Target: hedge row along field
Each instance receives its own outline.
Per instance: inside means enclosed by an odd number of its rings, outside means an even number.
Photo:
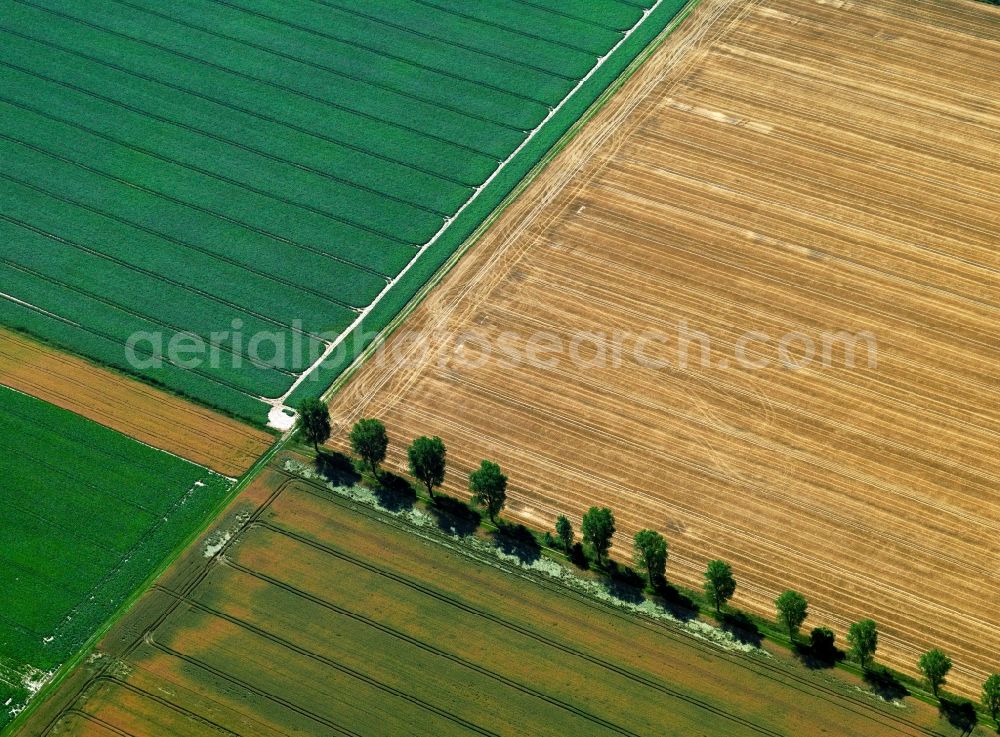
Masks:
[[[296,379],[376,301],[357,334],[370,335],[385,325],[601,93],[680,10],[683,0],[603,0],[570,2],[507,0],[472,5],[454,0],[382,0],[368,2],[249,0],[161,3],[150,0],[1,0],[0,44],[0,237],[6,245],[0,261],[0,322],[33,333],[94,359],[130,371],[248,419],[263,422],[270,408],[260,398],[295,400],[320,393],[364,346],[364,340],[344,340],[344,349],[288,398]],[[136,344],[136,362],[127,360],[126,343],[138,330],[160,336],[197,335],[215,355],[214,360],[149,365],[157,350],[148,340]],[[255,351],[247,338],[269,333],[302,346],[274,361],[274,341]],[[388,292],[383,290],[448,222],[447,229]],[[458,217],[451,220],[500,167],[500,172]]]
[[[4,512],[0,519],[0,587],[5,595],[0,621],[0,727],[7,723],[49,676],[77,652],[118,607],[156,569],[176,544],[196,528],[225,496],[232,482],[206,469],[160,451],[52,405],[0,385],[0,499]]]

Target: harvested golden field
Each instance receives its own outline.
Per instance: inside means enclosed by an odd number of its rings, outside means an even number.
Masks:
[[[281,457],[258,477],[213,531],[186,554],[99,646],[98,655],[77,671],[25,726],[20,734],[229,736],[328,735],[696,735],[729,736],[829,734],[863,737],[957,734],[926,704],[892,708],[854,691],[848,679],[813,674],[784,658],[732,653],[668,626],[592,599],[555,580],[489,559],[470,558],[468,548],[430,525],[420,528],[336,495],[319,482],[290,475]]]
[[[708,558],[731,561],[740,584],[733,605],[771,616],[775,595],[788,586],[805,593],[812,605],[806,626],[831,625],[842,639],[849,621],[872,616],[881,628],[879,659],[913,674],[918,653],[935,645],[953,657],[952,688],[976,697],[985,674],[1000,670],[1000,406],[997,333],[1000,164],[1000,11],[964,0],[881,0],[877,2],[765,0],[731,4],[706,2],[505,214],[331,402],[342,448],[349,424],[360,415],[383,418],[394,441],[389,465],[405,469],[404,447],[415,435],[440,435],[448,445],[450,493],[465,493],[465,476],[483,457],[498,461],[512,478],[507,515],[545,529],[563,512],[576,523],[591,504],[611,506],[620,524],[613,554],[628,560],[631,534],[644,526],[662,530],[670,542],[669,579],[698,588]],[[825,337],[838,331],[867,336],[850,366],[846,350]]]
[[[0,383],[74,412],[150,445],[199,463],[228,476],[240,476],[274,441],[269,434],[194,404],[181,398],[63,352],[20,334],[0,328]]]

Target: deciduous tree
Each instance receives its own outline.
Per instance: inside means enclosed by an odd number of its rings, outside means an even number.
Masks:
[[[496,515],[500,513],[505,504],[506,496],[507,477],[502,473],[499,465],[484,459],[479,468],[469,475],[469,488],[472,493],[473,501],[486,509],[491,522],[495,522]]]
[[[797,634],[808,613],[808,604],[804,596],[793,590],[785,590],[775,600],[778,621],[786,627],[789,633],[790,640],[794,643]]]
[[[598,564],[603,565],[604,557],[610,549],[615,531],[615,521],[614,516],[610,509],[606,508],[591,507],[583,516],[581,530],[584,541],[593,547]]]
[[[867,669],[870,665],[877,648],[878,636],[876,623],[869,618],[852,624],[848,630],[847,639],[850,646],[850,655],[859,662],[863,669]]]
[[[421,436],[415,439],[408,448],[408,455],[409,469],[412,476],[425,485],[432,499],[434,495],[434,488],[442,484],[445,476],[446,458],[446,449],[442,440],[438,436],[432,437]]]
[[[983,705],[990,713],[994,721],[998,721],[998,714],[1000,714],[1000,674],[991,674],[984,683],[981,700]]]
[[[918,666],[931,687],[934,697],[938,696],[940,687],[946,683],[946,677],[952,667],[952,661],[942,650],[934,648],[921,655],[918,661]]]
[[[318,445],[324,443],[329,439],[331,432],[331,425],[328,405],[320,399],[305,399],[300,405],[297,420],[297,425],[304,438],[314,445],[314,450],[318,453]]]
[[[650,586],[655,587],[658,581],[664,579],[668,555],[668,543],[661,534],[653,530],[643,529],[634,536],[635,562],[637,566],[646,570]]]
[[[566,516],[560,515],[557,519],[555,525],[556,534],[564,551],[568,554],[571,550],[574,539],[574,534],[572,526],[570,522]]]
[[[704,590],[708,599],[714,606],[717,614],[721,613],[721,607],[729,601],[735,592],[737,584],[729,564],[721,560],[712,560],[708,564],[704,577],[705,579]]]
[[[389,441],[384,424],[377,419],[371,418],[359,419],[352,428],[349,438],[353,450],[369,467],[373,475],[378,480],[378,467],[385,459]]]

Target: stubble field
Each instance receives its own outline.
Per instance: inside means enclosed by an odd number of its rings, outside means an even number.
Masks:
[[[953,688],[975,696],[984,676],[1000,668],[1000,542],[996,318],[1000,112],[1000,78],[987,72],[1000,53],[1000,13],[984,5],[953,0],[866,3],[767,0],[735,5],[716,19],[708,2],[692,17],[711,20],[702,37],[679,35],[670,41],[460,264],[332,402],[342,447],[346,428],[358,416],[380,416],[395,442],[389,464],[405,469],[404,446],[417,434],[439,434],[449,446],[449,492],[464,493],[465,475],[483,457],[499,461],[511,477],[509,515],[545,529],[563,512],[576,522],[590,504],[610,505],[620,521],[615,554],[629,558],[629,536],[643,526],[660,529],[671,544],[668,578],[696,587],[707,559],[721,556],[733,564],[740,586],[733,604],[771,616],[776,593],[793,586],[811,600],[810,626],[831,625],[842,638],[848,622],[871,616],[881,625],[880,660],[914,673],[917,653],[936,645],[953,656]],[[672,331],[682,321],[712,338],[710,366],[694,355],[684,369],[669,341],[666,367],[652,368],[625,350],[621,365],[582,366],[566,357],[565,345],[578,333]],[[815,362],[797,371],[777,365],[774,343],[750,343],[748,357],[770,359],[771,367],[754,370],[732,360],[745,331],[812,336],[834,330],[869,331],[877,340],[877,365],[845,367],[841,350],[829,368]],[[510,362],[486,349],[503,344],[524,356],[539,330],[562,341],[555,366]],[[468,335],[459,351],[440,337]]]

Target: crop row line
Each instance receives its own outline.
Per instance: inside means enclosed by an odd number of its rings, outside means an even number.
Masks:
[[[24,572],[28,577],[39,581],[54,591],[69,593],[72,597],[81,598],[86,593],[86,589],[79,589],[68,586],[65,580],[55,580],[50,571],[34,569],[15,559],[10,555],[13,550],[0,550],[0,561],[6,566],[10,566]],[[98,552],[112,556],[120,556],[122,551],[117,548],[108,546],[92,538],[79,536],[79,529],[66,526],[13,502],[4,502],[12,508],[42,523],[46,526],[59,530],[73,537],[82,539]],[[46,635],[10,618],[7,606],[0,611],[0,619],[28,634],[35,635],[40,641]],[[73,570],[79,570],[78,566]]]
[[[353,732],[330,719],[268,691],[258,688],[228,672],[223,671],[204,662],[194,657],[186,655],[158,642],[147,634],[146,643],[151,647],[209,673],[220,679],[227,681],[247,691],[296,713],[308,719],[349,737],[361,737],[357,733]]]
[[[178,334],[196,336],[208,345],[218,349],[227,354],[244,358],[254,367],[261,370],[272,370],[287,376],[296,376],[297,372],[268,365],[253,357],[244,351],[236,351],[217,340],[213,340],[196,332],[147,315],[134,309],[128,308],[104,296],[98,295],[78,285],[71,284],[1,256],[0,263],[16,271],[28,274],[42,281],[59,286],[64,289],[94,300],[124,314],[146,320],[153,324],[174,331]],[[34,231],[56,240],[62,239],[54,237],[0,213],[0,220],[14,223],[30,231]]]
[[[89,685],[96,692],[102,682],[107,683],[116,688],[121,688],[167,708],[191,720],[205,725],[215,732],[220,732],[233,737],[241,737],[239,733],[232,731],[218,722],[212,720],[199,713],[183,707],[159,694],[155,694],[128,681],[120,679],[112,675],[102,674],[95,677]]]
[[[15,0],[18,2],[87,27],[197,63],[249,81],[278,89],[295,96],[304,98],[328,107],[340,110],[434,140],[446,145],[463,149],[474,154],[496,160],[494,155],[465,144],[403,124],[397,121],[383,118],[310,94],[282,84],[237,71],[231,68],[171,48],[158,43],[134,37],[130,35],[72,15],[36,4],[30,0]]]
[[[126,564],[134,558],[140,549],[154,539],[163,527],[167,525],[179,508],[185,504],[190,490],[186,490],[184,494],[178,496],[164,513],[155,518],[152,525],[141,535],[137,537],[136,541],[118,560],[118,564],[107,571],[89,590],[89,596],[85,596],[73,609],[56,629],[53,636],[60,637],[71,626],[75,624],[74,618],[80,608],[96,597],[96,593],[105,587],[119,575]]]
[[[133,348],[135,354],[148,358],[157,358],[179,370],[192,372],[213,383],[223,386],[248,398],[260,401],[261,397],[253,394],[238,385],[218,377],[199,368],[183,367],[179,365],[167,355],[159,356],[150,349],[145,349],[136,344]],[[8,297],[0,292],[0,297],[6,298],[21,307],[42,315],[47,318],[56,319],[68,325],[74,329],[87,333],[110,343],[124,348],[126,344],[119,337],[90,326],[86,326],[71,320],[65,317],[41,308],[27,302]]]
[[[789,172],[787,167],[781,168],[779,157],[763,151],[753,150],[753,156],[742,155],[744,150],[731,148],[726,150],[727,160],[753,167],[758,171]],[[927,214],[897,198],[892,200],[884,195],[880,197],[868,197],[862,202],[855,202],[854,206],[878,218],[885,208],[867,206],[871,202],[880,205],[887,205],[919,215]],[[946,259],[952,259],[974,267],[997,273],[997,269],[990,268],[987,264],[920,243],[912,243],[912,245]],[[709,158],[712,153],[718,155],[718,150],[701,144],[694,137],[679,141],[670,141],[678,149],[685,147],[703,154],[707,163],[713,163]],[[967,220],[961,220],[944,213],[935,213],[935,219],[974,231],[986,237],[990,235],[986,229],[973,225]],[[853,193],[847,187],[837,185],[826,178],[822,180],[813,176],[808,179],[813,184],[820,183],[825,191],[841,193],[845,196]],[[659,137],[664,134],[658,132],[652,135],[639,133],[636,139],[644,141],[644,147],[657,148],[668,144]],[[649,166],[651,161],[623,156],[623,161],[635,161],[642,166]],[[811,196],[808,191],[800,187],[792,187],[793,191]],[[786,145],[794,149],[801,149],[801,145],[785,140]],[[776,176],[771,182],[781,182],[784,178]],[[795,179],[807,178],[800,173]],[[953,188],[941,185],[949,190]],[[883,168],[880,161],[878,168]]]
[[[290,593],[297,597],[308,601],[407,643],[434,655],[448,660],[475,672],[497,681],[515,690],[548,703],[620,734],[635,735],[632,731],[530,686],[519,682],[461,656],[454,654],[361,614],[336,605],[318,596],[309,593],[293,585],[242,565],[227,557],[221,563]]]
[[[91,722],[101,728],[121,737],[138,737],[128,731],[106,721],[79,708],[74,708],[66,710],[65,714],[78,716],[87,721]]]
[[[496,733],[459,715],[449,711],[415,695],[402,690],[380,680],[371,675],[302,646],[252,623],[230,614],[213,608],[197,600],[186,597],[181,597],[188,607],[225,621],[268,641],[323,665],[331,668],[380,690],[414,704],[421,708],[487,737],[500,737]],[[630,737],[640,737],[630,732],[616,730]]]
[[[72,127],[121,147],[144,155],[162,162],[192,171],[205,177],[276,201],[289,206],[301,209],[404,246],[412,247],[416,245],[391,234],[309,204],[299,202],[193,164],[187,163],[128,142],[114,136],[93,129],[79,122],[66,119],[45,111],[31,107],[5,97],[0,97],[4,102],[67,126]]]
[[[391,157],[381,152],[321,133],[243,106],[205,94],[176,83],[164,80],[62,45],[52,41],[27,34],[0,24],[0,31],[88,61],[136,78],[209,102],[288,129],[330,144],[348,149],[376,159],[397,165],[466,188],[473,187],[474,183],[457,179],[449,175]]]
[[[252,316],[277,327],[287,329],[294,333],[307,336],[325,344],[324,338],[307,330],[286,324],[277,319],[268,316],[162,274],[140,267],[129,262],[33,225],[7,214],[0,212],[0,220],[5,220],[44,237],[64,244],[101,260],[109,261],[126,269],[174,286],[185,291],[199,296],[245,315]],[[147,317],[150,321],[159,322],[158,320],[137,312],[139,316]],[[253,363],[257,368],[270,368],[262,364]],[[25,269],[29,268],[12,261],[10,263]],[[174,326],[160,322],[165,326],[180,330]],[[127,309],[119,304],[111,302],[112,305]],[[86,292],[88,296],[94,296],[91,292]],[[356,308],[347,307],[356,312]],[[39,278],[46,278],[39,274]]]
[[[409,2],[428,7],[443,13],[468,20],[478,24],[498,29],[504,32],[530,39],[538,43],[549,44],[581,53],[591,57],[595,55],[593,51],[568,42],[551,39],[526,31],[510,27],[496,21],[488,20],[450,8],[443,7],[428,0],[409,0]]]
[[[313,288],[307,284],[299,284],[270,273],[256,269],[245,263],[212,250],[171,236],[128,219],[46,189],[33,183],[0,170],[0,177],[48,197],[143,232],[173,244],[202,254],[214,260],[232,265],[265,280],[272,281],[285,287],[298,289],[338,306],[353,310],[357,307]]]
[[[256,524],[334,557],[339,558],[358,567],[393,581],[429,597],[486,620],[543,644],[591,663],[634,682],[678,699],[759,733],[776,737],[779,733],[762,727],[700,699],[695,698],[647,677],[566,644],[561,643],[543,634],[481,609],[408,578],[289,530],[263,521],[259,520]]]
[[[905,116],[893,116],[886,110],[886,120],[877,128],[863,127],[859,133],[858,116],[840,112],[847,103],[858,107],[863,104],[870,109],[887,109],[887,101],[870,92],[859,89],[853,90],[860,100],[847,101],[836,83],[792,72],[772,62],[768,64],[761,59],[757,64],[767,68],[767,75],[780,78],[789,90],[795,85],[826,88],[823,100],[833,104],[826,105],[828,109],[810,110],[808,115],[803,115],[804,109],[809,103],[807,98],[796,104],[791,93],[767,99],[767,108],[791,115],[801,121],[804,117],[814,128],[817,122],[822,126],[848,132],[853,136],[888,144],[894,148],[912,155],[912,140],[898,134],[899,126],[886,125],[888,121],[905,120]],[[980,176],[991,173],[988,162],[965,154],[966,148],[949,150],[946,157],[938,155],[939,148],[922,147],[919,152],[921,156],[934,159],[940,171],[948,171],[948,167],[956,164],[975,169]],[[705,90],[720,93],[753,109],[760,109],[762,100],[744,87],[716,78]],[[911,104],[894,103],[909,113],[918,113],[922,110]],[[818,89],[813,94],[823,94]]]
[[[28,574],[29,578],[38,579],[50,588],[56,591],[66,591],[75,597],[83,595],[84,591],[68,587],[65,581],[57,581],[51,574],[50,570],[38,570],[30,567],[21,562],[16,560],[9,554],[14,551],[9,546],[0,551],[0,561],[6,566],[14,567]],[[71,528],[57,522],[52,521],[31,509],[27,509],[13,502],[9,502],[9,506],[25,515],[64,532],[71,536],[80,537],[98,551],[112,555],[119,555],[119,551],[89,537],[81,537],[77,528]],[[8,608],[4,607],[0,612],[0,618],[14,626],[19,627],[22,631],[37,635],[41,640],[45,633],[38,633],[24,625],[9,619]],[[10,519],[10,515],[6,515],[6,519]]]
[[[557,595],[661,635],[698,652],[722,658],[750,672],[783,684],[785,679],[794,680],[802,686],[788,686],[808,695],[817,695],[817,691],[827,695],[818,698],[885,725],[870,712],[932,737],[944,737],[938,732],[924,728],[901,717],[876,711],[866,702],[847,696],[832,688],[814,682],[772,663],[741,653],[718,649],[684,634],[669,624],[625,611],[610,603],[595,599],[566,584],[534,571],[521,568],[511,571],[506,563],[493,559],[484,561],[467,549],[462,547],[461,552],[464,556],[493,567],[499,567],[507,573],[529,578],[533,583]],[[406,534],[415,534],[413,529],[398,520],[357,503],[351,503],[329,492],[321,483],[306,479],[279,468],[278,472],[290,481],[297,481],[296,486],[316,498],[377,522],[389,525]],[[422,530],[418,535],[437,542],[446,535]],[[860,711],[844,705],[845,701],[864,710]],[[262,526],[270,526],[266,523],[257,522]],[[771,673],[762,673],[761,668]]]
[[[523,6],[532,7],[550,14],[560,16],[585,24],[598,28],[618,33],[620,29],[600,23],[595,20],[570,13],[564,10],[546,6],[529,0],[510,0],[513,2]],[[644,7],[640,5],[630,4],[634,7]],[[622,4],[630,5],[627,3],[623,2]]]
[[[274,240],[358,269],[379,277],[388,281],[391,277],[376,270],[346,258],[329,253],[320,249],[257,227],[204,206],[189,202],[146,186],[138,184],[33,144],[0,133],[1,138],[30,149],[54,159],[157,197],[231,223]]]
[[[840,23],[833,23],[823,17],[811,16],[808,21],[812,27],[822,28],[821,44],[815,38],[808,44],[797,42],[787,36],[782,37],[781,46],[758,44],[758,29],[745,28],[733,33],[727,40],[736,43],[753,52],[778,58],[787,63],[799,64],[790,60],[809,58],[810,62],[832,69],[843,66],[856,71],[862,76],[871,79],[872,60],[857,53],[863,49],[859,44],[870,40],[855,29],[847,29]],[[895,71],[888,63],[878,65],[878,74],[890,77],[895,90],[909,90],[924,95],[931,90],[938,90],[947,98],[954,98],[954,87],[925,76],[921,77],[919,83],[915,85],[913,75]],[[949,56],[937,59],[935,68],[938,73],[945,69],[951,75],[961,68],[944,66],[953,59]],[[912,55],[894,55],[891,61],[897,68],[902,60],[911,65],[920,62]],[[831,46],[835,49],[851,48],[853,53],[849,56],[828,50]],[[967,101],[971,96],[970,90],[963,93]],[[988,102],[988,94],[981,99]]]
[[[644,399],[628,396],[618,391],[611,391],[597,380],[575,378],[569,369],[554,367],[551,371],[558,376],[599,392],[609,394],[608,400],[612,401],[616,397],[623,402],[627,401],[636,402],[647,409],[676,417],[691,425],[708,430],[717,429],[712,420],[700,417],[695,413],[684,413]],[[932,508],[943,514],[958,517],[966,523],[976,523],[985,525],[985,521],[965,511],[907,491],[905,487],[890,485],[874,476],[864,476],[865,481],[879,486],[883,491]],[[452,380],[462,379],[467,385],[483,394],[491,394],[509,406],[516,406],[523,410],[530,410],[535,406],[518,400],[515,396],[466,377],[460,377],[457,372],[446,371]],[[820,508],[807,505],[795,496],[771,490],[745,479],[746,486],[785,504],[791,502],[803,509],[819,513]],[[843,475],[847,473],[819,456],[800,448],[791,455],[804,463],[822,468],[834,474]],[[940,552],[900,535],[895,541],[906,547],[935,555],[938,559],[957,564],[961,561],[946,552]],[[806,414],[807,420],[821,426],[831,421],[812,413],[805,413],[799,408],[785,402],[775,403],[771,400],[772,411],[776,405],[789,414]],[[653,446],[641,448],[645,457],[658,458],[666,462],[679,460],[680,456],[672,456]],[[727,385],[725,389],[733,395],[756,399],[754,393],[738,386]],[[860,522],[852,522],[847,518],[824,512],[825,517],[869,532]],[[552,415],[567,425],[585,426],[568,413]],[[863,433],[843,423],[833,423],[839,430],[875,439],[871,433]],[[762,439],[743,439],[761,449],[780,450]],[[708,476],[717,476],[710,465],[698,466],[699,473]],[[909,446],[893,441],[885,443],[904,452],[912,452]],[[946,459],[931,456],[928,460],[931,466],[949,464]],[[694,509],[686,509],[687,514],[697,515]],[[989,481],[995,481],[994,477],[988,475]],[[655,497],[649,497],[648,501],[653,502]],[[718,476],[721,482],[725,476]]]
[[[23,624],[10,619],[8,615],[0,610],[0,621],[12,629],[16,630],[25,636],[37,640],[42,640],[45,635],[36,631],[29,627]],[[21,570],[27,570],[22,566],[18,566],[11,561],[6,560],[1,557],[0,558],[6,565],[13,565]]]
[[[25,449],[23,445],[9,448],[7,443],[0,443],[0,448],[17,454],[18,458],[26,459],[39,466],[49,469],[66,480],[72,485],[84,485],[100,496],[109,497],[152,518],[156,517],[156,512],[126,497],[120,496],[107,488],[99,485],[90,480],[83,480],[78,473],[74,474],[67,467],[58,465],[44,458]],[[31,438],[44,441],[39,435],[27,427],[18,427],[16,437],[20,440]],[[63,434],[62,439],[78,447],[83,445]],[[4,424],[4,418],[0,415],[0,427]],[[20,508],[24,511],[38,510],[36,505],[32,510]],[[12,502],[16,507],[16,501]]]
[[[674,203],[666,203],[645,192],[641,193],[632,189],[630,184],[610,183],[594,183],[593,188],[608,192],[617,197],[631,198],[644,206],[655,206],[661,210],[671,208],[692,216],[710,219],[729,228],[742,230],[745,225],[734,216],[724,216],[718,208],[701,210]],[[875,273],[889,281],[900,283],[907,287],[921,286],[933,292],[981,307],[985,306],[995,310],[995,306],[974,298],[946,289],[937,287],[846,257],[830,255],[856,271]],[[889,314],[881,309],[875,313],[928,331],[951,336],[946,330],[932,326],[920,325],[914,320]],[[802,276],[796,272],[789,272],[791,280],[765,275],[766,269],[759,271],[744,269],[771,282],[796,285],[795,276]],[[788,206],[788,210],[803,218],[820,218],[799,208]],[[826,219],[828,222],[863,235],[865,230]],[[633,227],[616,224],[619,229],[632,235],[644,235]],[[968,341],[984,348],[992,348],[989,343],[978,340]],[[836,302],[850,306],[858,304],[836,296]],[[749,199],[761,201],[752,194],[741,193]],[[711,183],[692,177],[687,178],[705,184]],[[782,207],[776,203],[768,202],[776,209]],[[704,193],[695,193],[694,197],[705,197]],[[857,287],[848,286],[849,291],[858,291]],[[810,288],[813,293],[820,293],[819,288]],[[730,196],[735,195],[731,189],[725,192]],[[589,217],[584,213],[583,218]]]
[[[349,80],[373,87],[383,89],[391,93],[480,122],[498,126],[512,131],[524,133],[522,129],[512,125],[478,115],[467,110],[406,91],[381,82],[376,82],[359,77],[330,66],[298,57],[292,54],[272,49],[260,44],[216,31],[170,15],[135,5],[124,0],[112,0],[115,2],[211,36],[251,48]],[[245,9],[220,0],[213,0],[221,4],[236,8],[247,14],[261,17],[298,30],[307,31],[319,37],[328,38],[328,34],[303,26],[271,17],[265,14]],[[413,66],[419,66],[410,62],[404,62]]]
[[[357,17],[363,18],[378,25],[394,28],[408,34],[424,38],[435,42],[465,50],[475,54],[495,58],[501,61],[523,67],[550,77],[563,80],[567,82],[573,82],[575,78],[518,59],[493,52],[488,52],[471,45],[461,43],[453,39],[441,38],[425,31],[419,31],[411,27],[391,22],[375,16],[361,12],[354,7],[345,7],[329,0],[310,0],[317,4],[326,6]]]
[[[449,214],[438,209],[412,202],[396,195],[390,194],[332,173],[304,164],[286,159],[280,156],[208,131],[202,128],[153,113],[79,86],[73,83],[60,80],[40,72],[5,61],[0,60],[0,64],[34,77],[74,91],[136,114],[142,117],[182,129],[260,156],[377,196],[394,201],[442,217]],[[41,114],[37,108],[29,108],[35,112]],[[119,143],[130,148],[133,144]],[[58,119],[65,124],[66,119]],[[87,129],[90,133],[96,133],[91,129]],[[136,150],[147,153],[141,149]]]
[[[548,101],[505,88],[483,81],[467,78],[450,69],[437,67],[412,60],[402,56],[374,48],[354,40],[316,29],[275,16],[245,7],[227,0],[211,0],[216,3],[246,14],[251,15],[328,40],[333,41],[417,68],[475,86],[484,88],[528,102],[545,106],[549,105]],[[489,118],[473,115],[459,108],[447,107],[455,112],[477,118],[489,123],[503,126],[513,130],[520,129]],[[375,84],[365,79],[334,70],[334,73],[351,79],[369,84]],[[385,84],[386,89],[403,94],[411,94]],[[297,57],[289,56],[292,60],[307,64],[311,63]],[[433,105],[438,103],[422,98],[416,98]],[[252,45],[239,39],[226,36],[235,41]],[[126,0],[114,0],[122,3]],[[262,47],[266,52],[271,50]]]

